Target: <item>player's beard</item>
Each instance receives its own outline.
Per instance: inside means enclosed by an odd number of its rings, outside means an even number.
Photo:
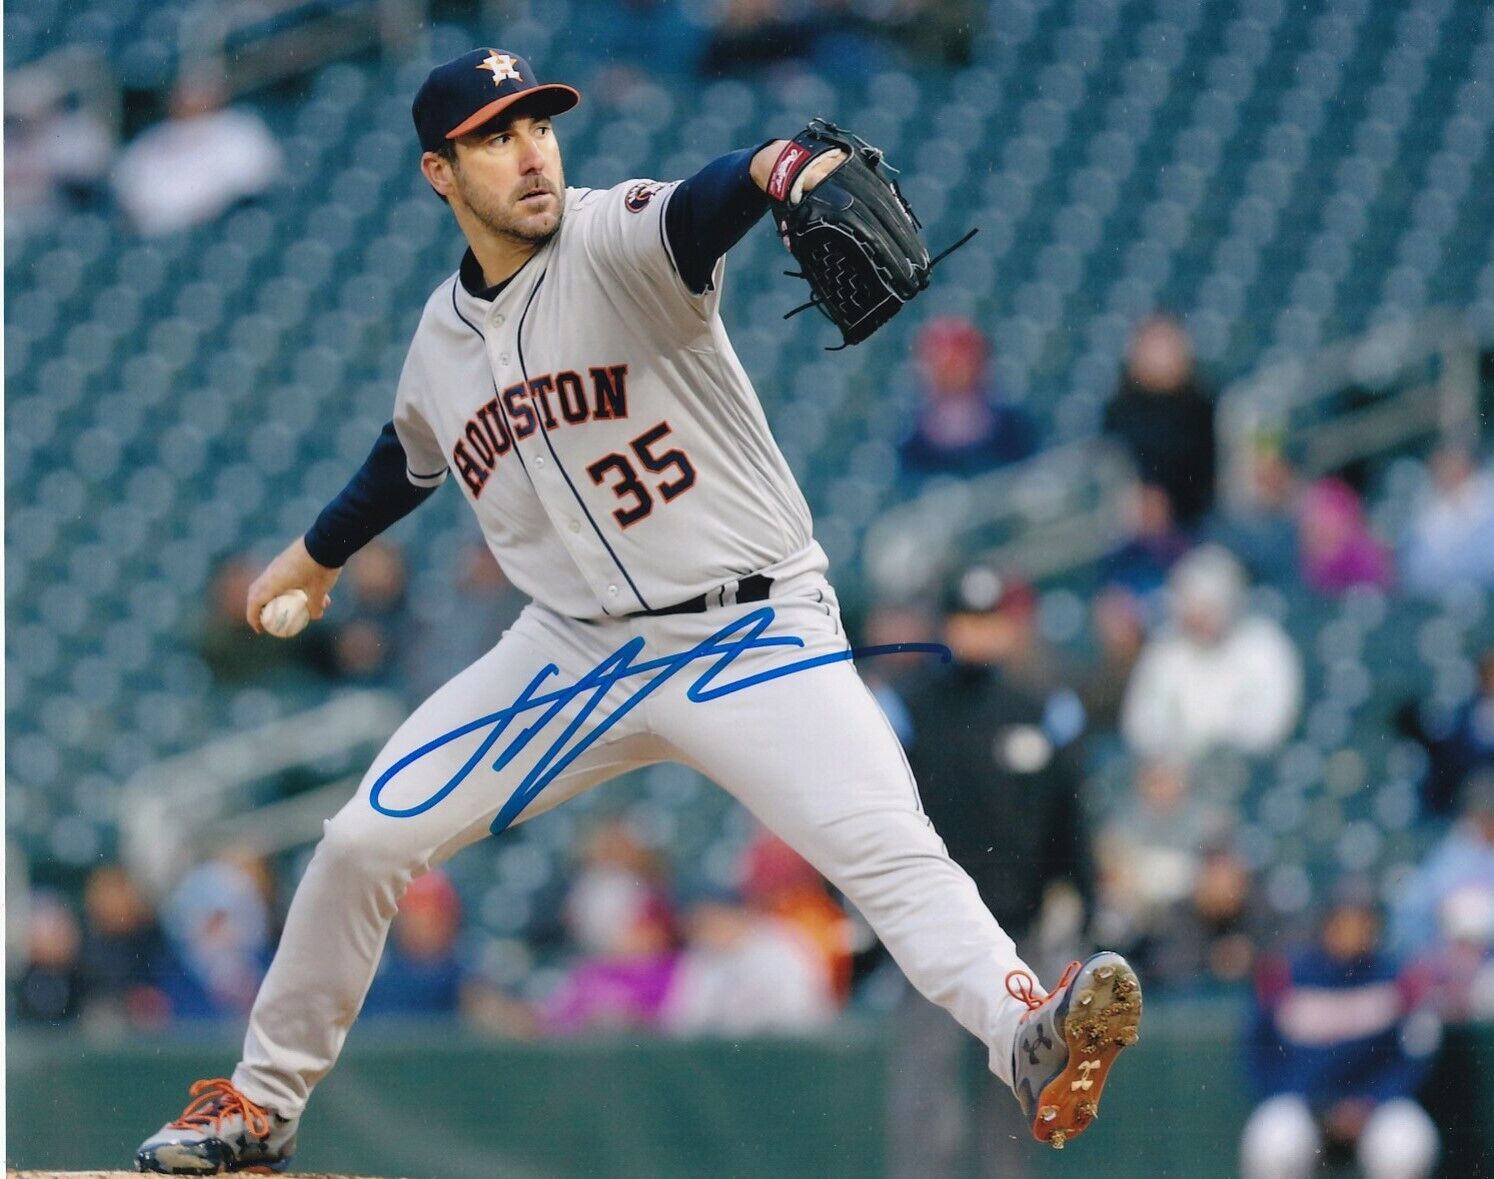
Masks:
[[[540,184],[527,184],[517,190],[506,203],[491,194],[468,186],[459,171],[455,174],[457,186],[470,212],[493,235],[536,246],[542,245],[557,233],[564,213],[564,183],[562,179],[558,185],[546,179]],[[553,220],[524,211],[520,203],[525,195],[540,189],[551,193],[556,202]]]

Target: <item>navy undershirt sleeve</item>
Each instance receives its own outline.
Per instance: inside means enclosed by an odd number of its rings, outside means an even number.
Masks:
[[[664,228],[677,270],[689,289],[699,295],[708,289],[715,264],[769,208],[769,199],[751,178],[750,163],[760,147],[740,150],[715,159],[676,187],[664,211]]]
[[[341,567],[358,550],[421,504],[436,488],[412,485],[407,476],[407,459],[392,422],[385,425],[364,464],[343,489],[324,509],[305,536],[304,542],[311,557],[321,565],[331,568]]]

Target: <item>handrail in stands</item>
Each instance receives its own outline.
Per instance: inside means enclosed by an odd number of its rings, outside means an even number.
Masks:
[[[992,563],[1036,579],[1056,574],[1101,557],[1123,536],[1135,475],[1128,457],[1111,439],[1093,438],[1052,449],[1019,463],[971,479],[938,481],[912,501],[886,512],[870,529],[863,548],[865,572],[873,592],[882,600],[903,601],[926,594],[952,571],[949,565],[972,551],[986,551]]]
[[[205,836],[231,816],[246,810],[248,788],[267,778],[303,766],[314,766],[388,737],[407,715],[398,695],[371,689],[341,693],[318,707],[244,731],[217,738],[191,751],[145,766],[132,775],[119,794],[120,858],[138,881],[155,895],[163,895],[178,874],[193,863]]]
[[[1217,414],[1222,495],[1230,502],[1242,502],[1250,496],[1251,453],[1262,434],[1290,434],[1300,469],[1309,476],[1325,475],[1355,461],[1380,455],[1417,438],[1457,439],[1475,445],[1479,434],[1478,340],[1464,318],[1451,309],[1437,308],[1413,318],[1398,319],[1306,355],[1268,365],[1229,386],[1220,398]],[[1332,405],[1349,388],[1365,392],[1350,405]]]
[[[1218,399],[1221,493],[1233,499],[1248,493],[1250,449],[1263,431],[1290,431],[1305,474],[1322,474],[1421,437],[1455,438],[1476,444],[1479,430],[1479,341],[1458,312],[1444,308],[1383,325],[1310,354],[1272,363],[1231,384]],[[928,593],[956,560],[977,553],[996,567],[1015,569],[1034,579],[1063,575],[1098,559],[1124,538],[1134,472],[1115,445],[1099,437],[1050,450],[1020,464],[969,480],[936,482],[911,502],[890,509],[870,528],[861,553],[869,586],[882,600],[903,601]],[[1350,404],[1332,404],[1351,386],[1374,392]],[[982,540],[995,530],[1007,533],[998,540]]]

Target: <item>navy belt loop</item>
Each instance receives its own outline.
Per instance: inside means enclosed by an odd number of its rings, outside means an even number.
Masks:
[[[736,583],[735,604],[748,604],[768,600],[773,579],[763,574],[751,574]],[[722,592],[721,604],[725,604],[724,586],[722,591],[708,591],[688,600],[669,607],[638,612],[628,617],[654,617],[705,612],[710,606],[708,599],[712,593]]]

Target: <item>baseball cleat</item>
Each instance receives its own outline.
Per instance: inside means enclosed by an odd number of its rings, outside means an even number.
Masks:
[[[1138,1043],[1142,1003],[1141,988],[1135,972],[1119,954],[1101,951],[1084,962],[1071,962],[1053,991],[1040,998],[1034,992],[1034,980],[1024,971],[1011,971],[1005,980],[1009,994],[1029,1007],[1019,1025],[1014,1048],[1014,1091],[1031,1123],[1034,1137],[1058,1149],[1087,1128],[1097,1115],[1099,1100],[1111,1066],[1122,1049]]]
[[[140,1146],[135,1155],[135,1171],[181,1175],[213,1175],[227,1173],[273,1173],[285,1170],[295,1150],[298,1121],[282,1118],[247,1099],[225,1078],[195,1081],[190,1090],[193,1099],[178,1119],[169,1123]]]

